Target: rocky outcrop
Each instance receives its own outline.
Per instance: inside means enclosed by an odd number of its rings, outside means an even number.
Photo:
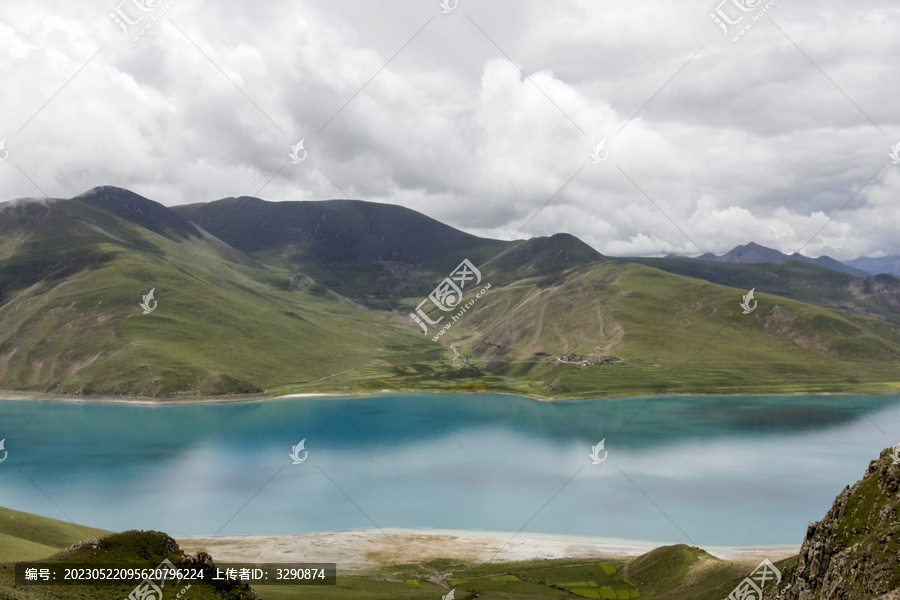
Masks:
[[[892,448],[882,451],[880,458],[871,462],[864,477],[851,487],[847,487],[837,496],[831,509],[821,521],[810,523],[796,565],[787,570],[784,577],[792,584],[784,600],[900,600],[900,493],[900,464],[895,464]]]
[[[900,279],[890,275],[881,274],[870,277],[856,278],[850,282],[847,287],[848,291],[856,298],[862,300],[874,300],[895,310],[900,310]]]

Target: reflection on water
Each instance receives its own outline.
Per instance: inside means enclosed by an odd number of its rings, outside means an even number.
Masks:
[[[434,527],[591,535],[710,545],[800,543],[808,521],[821,519],[842,487],[857,481],[882,448],[900,442],[900,396],[660,397],[545,403],[504,395],[408,394],[343,398],[306,398],[253,403],[157,407],[96,404],[0,402],[0,438],[7,437],[8,460],[0,466],[0,505],[63,519],[109,529],[158,529],[174,534],[283,533],[371,527]],[[304,437],[309,460],[293,466],[289,452]],[[593,466],[590,448],[605,437],[608,460]]]

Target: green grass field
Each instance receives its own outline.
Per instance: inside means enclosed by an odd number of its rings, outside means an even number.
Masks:
[[[0,563],[16,560],[30,560],[44,558],[57,551],[85,539],[111,533],[107,531],[74,524],[0,507]]]
[[[339,564],[337,585],[305,586],[263,585],[253,587],[263,600],[281,600],[309,598],[328,600],[376,600],[440,598],[454,588],[457,599],[532,600],[588,598],[666,600],[721,600],[753,567],[720,561],[697,548],[678,545],[659,548],[634,559],[561,559],[482,564],[463,564],[447,560],[433,560],[406,565],[386,564],[378,571],[365,574],[343,574]],[[15,586],[13,562],[43,560],[79,541],[107,534],[103,531],[0,507],[0,600],[120,600],[135,586]],[[158,564],[164,557],[183,567],[184,556],[172,539],[158,532],[132,532],[111,535],[74,550],[68,550],[52,558],[53,562],[101,564],[116,563]],[[190,600],[249,599],[249,592],[233,588],[217,587],[208,582],[193,584],[187,596]],[[780,567],[792,564],[796,559],[778,562]],[[217,563],[220,568],[229,567],[229,563]]]

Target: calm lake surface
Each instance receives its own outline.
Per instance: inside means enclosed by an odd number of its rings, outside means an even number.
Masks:
[[[858,480],[883,448],[900,442],[900,396],[657,397],[544,403],[508,395],[387,394],[346,398],[301,398],[252,403],[165,406],[11,401],[0,401],[0,439],[6,438],[7,461],[0,463],[0,505],[110,530],[154,529],[177,535],[288,533],[378,527],[410,527],[534,532],[616,537],[704,545],[801,543],[808,521],[821,519],[843,487]],[[595,465],[589,456],[592,447],[605,437],[606,461]],[[289,453],[305,437],[306,461],[293,465]]]

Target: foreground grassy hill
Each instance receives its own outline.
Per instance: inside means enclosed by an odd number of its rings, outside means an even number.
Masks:
[[[81,540],[110,533],[109,531],[83,526],[0,507],[0,558],[0,562],[8,562],[18,560],[33,560],[44,558],[57,551],[68,547]]]
[[[745,316],[738,305],[751,276],[720,283],[605,257],[569,234],[506,242],[469,236],[408,209],[360,202],[271,203],[245,198],[171,209],[120,188],[98,188],[71,199],[18,201],[0,205],[0,389],[62,394],[173,397],[177,396],[392,389],[514,392],[549,397],[677,393],[756,393],[838,391],[888,392],[900,389],[895,365],[900,361],[900,331],[889,290],[870,302],[856,301],[875,316],[852,314],[822,300],[831,285],[816,265],[791,266],[796,283],[781,296],[758,289],[759,308]],[[426,335],[408,316],[465,257],[481,270],[482,281],[463,290],[468,311],[441,336],[433,326]],[[451,316],[432,306],[426,313],[446,326]],[[152,288],[154,310],[146,315],[139,304]],[[875,280],[834,273],[858,286]],[[490,289],[475,302],[475,293],[490,283]],[[724,265],[728,268],[762,268],[758,265]]]
[[[84,567],[89,566],[113,566],[124,567],[128,565],[151,569],[167,558],[178,568],[204,571],[204,579],[183,583],[168,582],[163,591],[165,599],[181,597],[197,600],[255,600],[260,597],[245,583],[229,581],[213,582],[217,565],[205,554],[185,555],[170,537],[159,532],[129,531],[85,539],[69,547],[31,562]],[[7,600],[119,600],[128,596],[140,581],[127,584],[45,585],[17,585],[15,581],[15,564],[9,561],[0,563],[0,599]]]
[[[723,562],[698,548],[678,545],[659,548],[633,560],[567,559],[481,564],[459,564],[444,559],[414,564],[385,564],[381,570],[366,574],[345,574],[339,568],[337,585],[309,587],[261,585],[250,588],[237,585],[215,587],[209,583],[192,585],[187,597],[197,600],[262,598],[268,600],[303,598],[377,600],[439,598],[453,588],[460,600],[469,598],[535,600],[555,598],[639,598],[666,600],[708,600],[725,597],[753,566]],[[185,555],[174,540],[159,532],[127,532],[114,534],[0,508],[2,517],[0,554],[0,599],[5,600],[120,600],[135,586],[16,586],[14,582],[14,560],[91,564],[111,563],[158,564],[166,557],[178,566],[202,567],[212,573],[215,566],[226,569],[230,563],[215,562],[205,553]],[[10,515],[29,525],[15,530],[23,537],[14,543],[7,542]],[[777,563],[783,568],[797,559]],[[45,548],[41,553],[33,552],[38,545]],[[28,548],[21,542],[31,542],[34,546]]]

